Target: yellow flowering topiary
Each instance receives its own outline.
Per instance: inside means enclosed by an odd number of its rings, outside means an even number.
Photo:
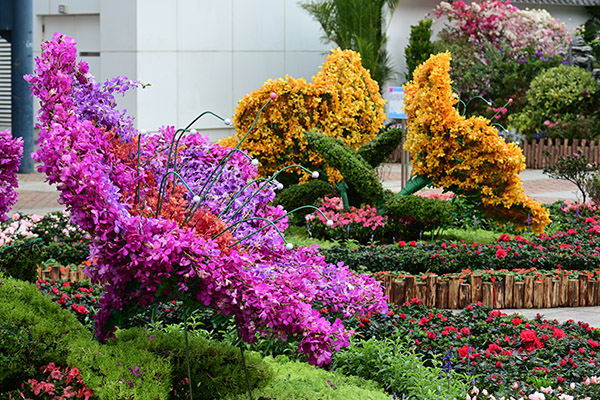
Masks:
[[[317,129],[327,135],[340,139],[355,150],[374,138],[385,120],[384,101],[380,95],[378,85],[361,65],[360,55],[353,50],[333,50],[317,73],[312,79],[312,83],[289,77],[268,81],[260,88],[240,100],[233,119],[236,132],[234,137],[226,138],[219,143],[226,145],[236,144],[248,131],[252,125],[258,112],[272,93],[278,95],[259,115],[256,125],[239,147],[260,161],[259,172],[260,176],[268,176],[284,167],[295,164],[300,164],[310,168],[319,168],[324,170],[331,184],[341,181],[342,177],[338,171],[328,166],[320,155],[309,149],[305,134],[312,129]],[[301,180],[307,176],[298,169],[288,171],[301,175]]]
[[[501,221],[510,222],[521,229],[528,226],[535,232],[541,232],[550,221],[548,212],[538,203],[525,195],[518,174],[525,169],[525,159],[520,148],[514,143],[507,143],[497,134],[497,130],[490,125],[490,121],[482,117],[464,118],[455,107],[458,99],[453,95],[449,73],[451,55],[447,52],[432,56],[415,70],[412,81],[405,85],[405,106],[408,117],[408,129],[405,147],[413,158],[413,174],[428,178],[435,187],[442,187],[478,202],[486,214]]]

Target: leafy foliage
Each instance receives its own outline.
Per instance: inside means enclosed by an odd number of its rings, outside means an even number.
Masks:
[[[385,203],[386,215],[389,217],[388,222],[390,229],[398,239],[410,240],[420,238],[426,232],[432,232],[443,228],[450,225],[454,219],[452,215],[452,207],[450,202],[442,200],[429,198],[413,195],[407,195],[405,196],[396,196]]]
[[[600,102],[600,86],[590,73],[581,68],[561,65],[542,72],[532,80],[526,95],[526,103],[523,109],[509,116],[510,124],[530,138],[542,131],[548,130],[546,137],[570,138],[579,137],[595,140],[600,124],[597,113]],[[581,129],[586,121],[587,129]],[[578,128],[570,128],[571,124]]]
[[[41,295],[36,287],[29,283],[0,275],[0,393],[19,388],[20,384],[30,378],[36,376],[40,368],[53,362],[65,365],[68,353],[69,343],[79,336],[91,336],[77,321],[73,314],[63,310],[57,305],[52,303],[48,297]]]
[[[348,49],[356,51],[361,55],[363,65],[378,83],[380,88],[383,88],[385,82],[392,78],[395,74],[385,47],[387,39],[384,28],[385,5],[390,10],[392,15],[400,0],[309,0],[301,3],[301,7],[311,14],[316,21],[320,24],[324,34],[323,39],[325,43],[334,43],[343,49]]]
[[[593,164],[585,154],[575,153],[571,155],[562,157],[557,160],[553,166],[543,168],[543,172],[552,178],[566,180],[575,184],[581,193],[582,195],[582,203],[586,203],[589,191],[588,188],[589,187],[594,191],[594,181],[591,181],[590,186],[587,185],[589,181],[597,176],[598,166],[595,162]]]
[[[33,238],[25,238],[27,239],[18,240],[0,247],[0,272],[12,277],[29,282],[34,282],[37,277],[37,272],[38,266],[42,258],[40,252],[40,240]]]
[[[268,356],[265,360],[275,372],[275,376],[272,382],[264,388],[253,392],[254,396],[259,399],[282,400],[327,399],[334,400],[378,400],[389,399],[388,395],[383,392],[376,383],[354,376],[350,376],[337,372],[332,372],[316,368],[300,362],[290,361],[286,356],[280,356],[274,359]],[[249,396],[242,394],[227,397],[226,400],[245,400]]]
[[[431,54],[435,52],[433,44],[431,40],[433,19],[428,18],[420,19],[418,23],[419,24],[411,26],[411,31],[409,39],[409,43],[405,50],[406,67],[407,67],[406,79],[411,80],[414,69],[429,58]]]
[[[457,398],[465,392],[468,386],[468,377],[449,373],[451,372],[445,369],[440,359],[435,359],[431,362],[425,363],[422,355],[417,354],[412,351],[413,346],[403,340],[399,335],[392,339],[371,337],[367,339],[353,341],[349,348],[337,353],[332,361],[331,368],[348,375],[354,375],[377,382],[389,393],[396,393],[396,398],[400,398],[404,395],[416,400],[428,400],[436,398],[441,392],[448,398]]]
[[[229,395],[234,395],[247,392],[247,386],[243,363],[239,349],[216,341],[210,341],[201,336],[191,334],[188,338],[193,397],[200,399],[224,398]],[[181,329],[167,333],[160,331],[148,331],[138,328],[121,331],[114,343],[127,348],[142,350],[154,355],[159,359],[165,359],[169,362],[173,376],[182,378],[187,376],[186,351],[184,333]],[[245,352],[246,361],[251,387],[256,388],[264,387],[272,378],[272,372],[268,365],[263,362],[259,354],[252,352]],[[189,399],[189,389],[185,386],[171,398],[180,399]],[[132,364],[129,359],[123,358],[127,363]]]
[[[338,169],[345,180],[354,190],[352,194],[348,196],[349,202],[353,205],[359,205],[365,203],[376,206],[381,203],[383,196],[383,188],[376,175],[372,167],[362,158],[356,155],[355,151],[341,141],[314,130],[305,133],[309,144],[317,152],[334,168]]]
[[[366,143],[357,150],[356,154],[363,159],[374,168],[378,167],[381,163],[385,162],[388,158],[395,150],[402,141],[404,132],[397,128],[390,128],[381,132],[372,140]]]

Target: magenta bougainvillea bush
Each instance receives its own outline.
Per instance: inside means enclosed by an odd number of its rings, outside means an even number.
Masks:
[[[17,176],[17,172],[23,153],[23,143],[21,138],[13,138],[8,130],[0,132],[0,222],[8,220],[7,212],[8,213],[17,200],[17,194],[15,190],[18,186]]]
[[[266,185],[264,181],[255,181],[256,167],[240,152],[210,144],[206,138],[192,131],[175,141],[176,130],[165,126],[156,134],[142,134],[133,128],[131,119],[116,109],[114,95],[140,85],[125,78],[114,79],[104,84],[96,83],[85,62],[77,62],[75,40],[56,33],[52,40],[43,44],[35,73],[26,78],[42,106],[38,115],[40,132],[39,147],[34,159],[42,164],[39,168],[61,192],[61,200],[72,214],[72,220],[92,236],[91,257],[96,261],[86,270],[93,282],[105,282],[105,289],[96,318],[96,333],[100,341],[110,337],[116,326],[134,310],[162,301],[181,300],[185,307],[210,306],[228,315],[232,314],[243,339],[251,343],[261,334],[272,334],[283,339],[293,335],[299,342],[299,351],[306,353],[311,363],[320,365],[329,361],[332,350],[347,345],[350,334],[338,319],[332,321],[322,317],[321,307],[348,316],[388,308],[380,285],[372,278],[350,272],[346,266],[327,264],[316,247],[288,249],[276,229],[283,230],[287,223],[284,210],[266,204],[273,198],[275,185]],[[243,238],[263,227],[256,235]]]

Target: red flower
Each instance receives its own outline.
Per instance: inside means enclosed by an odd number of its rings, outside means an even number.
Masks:
[[[470,334],[471,333],[469,328],[462,328],[461,327],[460,332],[463,336],[466,336]]]
[[[503,258],[507,256],[507,251],[501,248],[498,248],[495,255],[497,259],[498,258]]]
[[[429,331],[427,334],[429,340],[433,340],[435,339],[437,335],[433,332]]]
[[[558,339],[561,339],[565,337],[566,335],[562,329],[558,328],[553,328],[553,336]]]
[[[523,342],[533,342],[537,339],[538,339],[537,335],[534,330],[526,329],[521,332],[520,337]]]

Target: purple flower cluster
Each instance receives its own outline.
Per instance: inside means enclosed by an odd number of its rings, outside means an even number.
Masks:
[[[0,222],[8,220],[7,214],[16,202],[17,198],[17,194],[15,190],[18,186],[17,175],[16,173],[20,164],[23,153],[23,143],[21,138],[13,138],[8,130],[0,132]]]
[[[181,300],[188,306],[204,304],[233,317],[245,342],[254,342],[260,334],[274,334],[284,339],[291,336],[299,339],[299,350],[306,353],[311,363],[321,365],[329,361],[332,350],[348,345],[350,334],[338,319],[332,323],[320,314],[321,307],[351,315],[388,309],[381,286],[371,278],[351,273],[345,265],[328,265],[315,247],[287,250],[273,228],[266,229],[238,244],[238,240],[262,226],[266,221],[253,222],[248,219],[258,217],[274,219],[284,216],[284,210],[266,205],[273,197],[272,187],[261,181],[253,182],[257,172],[246,158],[234,152],[219,175],[211,172],[232,150],[208,144],[207,139],[193,133],[182,136],[172,157],[167,156],[175,133],[173,128],[162,128],[158,135],[138,135],[125,115],[115,110],[112,93],[125,90],[130,81],[123,77],[103,86],[95,84],[85,64],[76,62],[75,41],[57,33],[52,40],[43,44],[35,74],[26,78],[42,103],[39,114],[40,148],[34,158],[43,164],[38,168],[61,190],[61,200],[72,214],[72,220],[89,233],[93,240],[90,251],[95,261],[87,272],[94,282],[105,282],[105,290],[96,319],[96,334],[101,341],[110,336],[119,322],[135,307],[145,307],[158,301]],[[284,229],[288,221],[282,217],[275,224]]]

